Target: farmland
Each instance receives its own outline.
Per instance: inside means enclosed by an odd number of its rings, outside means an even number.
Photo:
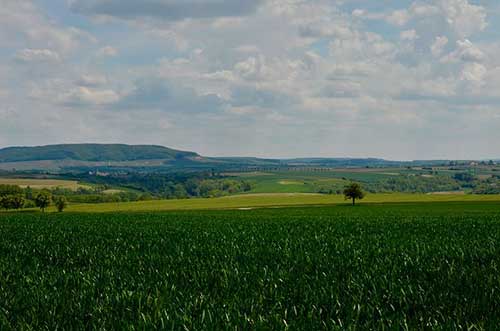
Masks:
[[[72,190],[76,190],[79,188],[87,188],[90,186],[79,184],[78,181],[51,179],[12,178],[0,178],[0,185],[14,185],[19,186],[23,188],[30,187],[34,189],[42,189],[49,188],[47,189],[60,188]]]
[[[316,329],[494,329],[500,321],[500,208],[498,202],[444,202],[440,203],[368,204],[353,208],[345,206],[245,210],[205,211],[95,213],[0,213],[0,330],[47,329],[166,329],[202,330],[267,329],[311,330]]]
[[[160,211],[191,210],[208,210],[271,207],[304,206],[339,205],[347,203],[342,195],[303,194],[299,193],[275,193],[271,194],[254,194],[230,196],[220,198],[198,199],[182,199],[111,203],[87,204],[70,204],[67,211],[74,212],[89,212],[93,213],[108,212]],[[412,203],[416,202],[425,203],[448,202],[496,202],[500,204],[500,195],[468,195],[446,194],[433,195],[429,194],[406,194],[399,193],[395,194],[369,194],[360,204],[401,203]]]
[[[484,167],[412,167],[400,168],[396,167],[384,168],[327,168],[323,167],[315,168],[286,168],[263,171],[224,173],[227,176],[246,181],[252,184],[252,190],[248,193],[338,193],[342,191],[343,187],[353,181],[361,183],[371,193],[403,192],[410,193],[453,192],[460,193],[499,193],[500,184],[497,167]]]

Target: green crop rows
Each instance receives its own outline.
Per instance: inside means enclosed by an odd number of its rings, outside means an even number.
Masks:
[[[354,208],[344,206],[236,211],[215,211],[152,213],[66,214],[0,214],[0,330],[68,330],[72,329],[141,330],[161,329],[174,330],[242,330],[445,329],[494,329],[500,324],[500,206],[496,203],[459,203],[388,205],[367,205]]]

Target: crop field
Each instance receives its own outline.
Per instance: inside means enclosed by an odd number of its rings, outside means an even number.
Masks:
[[[252,193],[315,193],[321,186],[335,186],[340,189],[353,180],[357,181],[372,182],[382,179],[391,177],[398,174],[398,169],[394,170],[381,169],[377,170],[371,169],[337,169],[335,170],[311,171],[313,170],[303,171],[298,170],[290,171],[285,170],[265,172],[256,172],[228,174],[237,178],[250,181],[253,185]]]
[[[160,211],[191,210],[200,210],[254,208],[265,207],[269,208],[273,207],[302,206],[317,206],[350,204],[350,202],[345,200],[343,195],[304,194],[298,193],[274,193],[272,194],[247,194],[224,197],[220,198],[168,200],[159,200],[131,202],[89,204],[70,204],[68,208],[69,212],[90,212],[94,213],[109,212]],[[410,203],[419,202],[423,203],[448,202],[497,202],[500,208],[500,195],[488,195],[430,194],[411,194],[396,193],[392,194],[370,194],[358,204],[403,203]]]
[[[414,168],[394,168],[323,168],[287,169],[264,171],[225,173],[225,175],[233,177],[250,182],[253,187],[250,193],[316,193],[321,192],[326,193],[330,190],[337,192],[341,190],[352,181],[359,182],[366,186],[375,185],[376,188],[381,182],[393,179],[401,179],[401,176],[420,176],[424,178],[434,178],[438,176],[452,177],[457,174],[466,173],[474,174],[479,180],[485,180],[498,173],[498,168],[485,167],[469,168],[438,167],[426,168],[412,167]]]
[[[496,329],[500,322],[500,207],[498,202],[429,203],[291,208],[250,210],[100,213],[0,213],[0,330],[124,329],[129,330],[248,330],[463,329],[473,330]]]
[[[35,189],[39,189],[50,188],[48,189],[57,188],[62,188],[67,189],[76,190],[81,187],[86,188],[90,186],[81,185],[76,181],[65,180],[51,179],[32,179],[10,178],[0,178],[0,185],[15,185],[19,186],[23,188],[30,187]]]

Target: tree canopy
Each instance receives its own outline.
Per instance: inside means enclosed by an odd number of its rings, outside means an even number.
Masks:
[[[364,198],[365,194],[362,189],[361,185],[358,183],[352,183],[344,188],[344,195],[346,200],[352,200],[352,204],[355,205],[356,201],[356,200],[360,200]]]

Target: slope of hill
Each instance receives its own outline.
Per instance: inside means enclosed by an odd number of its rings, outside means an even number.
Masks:
[[[194,158],[199,155],[192,152],[179,151],[161,146],[147,145],[102,144],[68,144],[64,145],[55,145],[31,147],[12,147],[0,149],[0,163],[28,162],[27,161],[69,160],[95,162],[117,162],[147,160],[176,160]]]
[[[56,145],[29,147],[11,147],[0,149],[0,171],[16,172],[31,171],[84,172],[88,170],[114,171],[121,172],[126,171],[155,172],[175,171],[182,170],[190,171],[205,170],[230,171],[287,168],[315,167],[322,168],[370,168],[418,166],[424,165],[435,166],[448,164],[448,161],[393,161],[371,158],[307,158],[285,159],[271,159],[248,157],[203,157],[194,152],[182,151],[155,145],[96,144],[62,144]]]

